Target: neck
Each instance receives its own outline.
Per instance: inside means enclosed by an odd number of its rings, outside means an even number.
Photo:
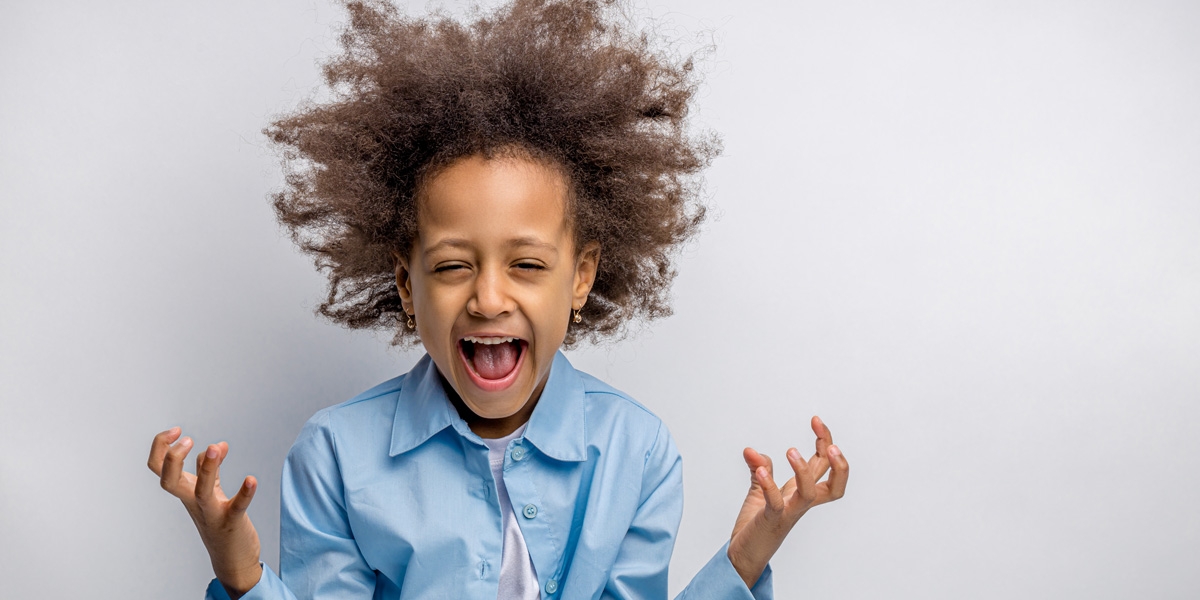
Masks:
[[[472,432],[482,438],[493,439],[504,437],[512,433],[528,421],[539,399],[548,378],[544,378],[533,392],[527,402],[515,413],[506,417],[496,418],[488,418],[482,417],[473,412],[462,400],[453,387],[439,371],[439,378],[447,396],[460,416],[468,425]]]

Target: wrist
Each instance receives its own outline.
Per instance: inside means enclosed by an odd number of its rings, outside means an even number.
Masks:
[[[263,572],[261,563],[256,563],[253,567],[226,574],[218,573],[216,575],[218,580],[225,589],[231,600],[237,600],[248,592],[260,582]]]
[[[767,561],[752,560],[739,553],[735,552],[731,546],[727,552],[730,562],[739,576],[743,581],[748,589],[752,589],[754,585],[762,575],[767,565]]]

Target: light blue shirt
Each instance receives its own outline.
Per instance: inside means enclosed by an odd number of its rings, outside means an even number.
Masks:
[[[264,562],[262,579],[243,597],[247,600],[336,599],[497,599],[503,539],[500,503],[488,459],[488,448],[459,415],[445,393],[435,365],[427,354],[408,372],[340,404],[320,410],[308,420],[288,454],[282,472],[279,577]],[[667,599],[668,567],[683,508],[682,463],[677,447],[663,422],[631,397],[574,368],[560,351],[555,357],[547,383],[522,435],[508,443],[502,475],[538,576],[542,599]],[[676,600],[771,599],[771,567],[748,589],[727,558],[727,541],[681,592]],[[216,578],[207,589],[209,600],[229,600]]]

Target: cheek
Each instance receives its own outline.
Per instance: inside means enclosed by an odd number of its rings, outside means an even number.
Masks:
[[[421,286],[415,286],[413,295],[414,309],[418,314],[423,316],[429,330],[437,330],[448,328],[457,312],[458,299],[454,290],[428,282],[422,282]]]
[[[539,334],[553,346],[556,341],[560,344],[565,337],[569,322],[571,306],[571,296],[553,297],[544,298],[538,307],[538,313],[536,317],[536,325],[539,330]]]
[[[439,301],[435,298],[424,297],[415,299],[414,303],[415,321],[422,345],[432,354],[446,354],[455,349],[449,347],[448,336],[454,322],[455,314],[449,311],[445,303]]]

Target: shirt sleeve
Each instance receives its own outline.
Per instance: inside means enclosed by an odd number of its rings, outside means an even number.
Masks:
[[[683,501],[682,460],[673,439],[664,424],[660,423],[655,442],[647,453],[643,478],[643,496],[630,527],[622,542],[601,598],[608,600],[626,599],[667,598],[668,568],[682,514]],[[727,557],[727,541],[677,596],[676,600],[773,600],[771,569],[768,565],[752,589],[748,589]]]
[[[347,516],[341,474],[328,410],[321,410],[305,424],[285,461],[282,472],[280,525],[280,574],[276,575],[264,562],[261,580],[243,596],[242,600],[368,599],[373,597],[376,585],[376,573],[365,561],[353,536]],[[213,579],[207,590],[206,600],[230,600],[219,580]]]

